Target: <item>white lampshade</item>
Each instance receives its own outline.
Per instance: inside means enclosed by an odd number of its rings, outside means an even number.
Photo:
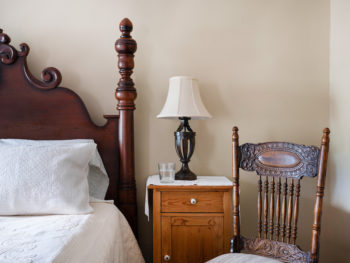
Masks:
[[[169,89],[167,98],[162,110],[156,118],[161,118],[176,119],[180,117],[189,117],[192,119],[206,119],[211,118],[211,116],[205,107],[201,99],[199,90],[198,85],[198,80],[192,77],[184,76],[177,76],[169,79]]]

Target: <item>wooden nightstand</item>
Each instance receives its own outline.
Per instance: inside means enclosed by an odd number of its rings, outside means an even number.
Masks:
[[[232,186],[230,181],[224,177],[209,177],[216,185],[210,185],[210,181],[207,185],[149,185],[148,188],[153,190],[153,263],[163,262],[184,263],[189,262],[194,263],[201,263],[213,258],[221,254],[229,252],[232,226],[232,218],[231,214],[232,206]],[[205,177],[198,177],[198,182]],[[180,184],[177,180],[175,184]],[[222,185],[219,184],[222,179]]]

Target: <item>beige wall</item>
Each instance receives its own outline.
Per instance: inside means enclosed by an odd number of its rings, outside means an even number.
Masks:
[[[21,1],[1,0],[0,26],[12,37],[15,46],[24,40],[32,47],[29,62],[34,74],[39,75],[43,67],[52,66],[59,68],[63,75],[63,85],[71,88],[81,95],[95,121],[103,124],[102,114],[115,112],[114,90],[118,78],[116,66],[117,62],[113,45],[118,36],[117,26],[122,17],[129,17],[136,26],[133,34],[139,46],[136,56],[136,65],[134,77],[138,91],[136,118],[136,163],[139,209],[140,243],[146,258],[151,259],[152,247],[151,225],[143,215],[144,187],[147,176],[155,173],[157,161],[177,161],[173,143],[173,132],[179,124],[175,121],[157,120],[156,115],[160,112],[167,94],[168,78],[175,75],[192,75],[199,79],[202,98],[213,118],[207,121],[192,121],[192,126],[197,133],[197,145],[190,167],[199,175],[231,175],[231,127],[238,124],[241,134],[241,142],[255,142],[269,140],[284,140],[306,144],[318,145],[322,130],[329,122],[329,0],[262,0],[190,1],[186,0],[170,1],[166,0],[138,1],[106,0],[102,1],[72,0],[51,1],[45,0]],[[243,204],[255,206],[256,176],[251,175],[242,178]],[[256,227],[253,209],[243,210],[244,231],[249,232]],[[304,187],[307,204],[300,209],[305,210],[312,207],[313,183],[307,180]],[[312,217],[310,213],[301,219],[300,229],[310,231]],[[300,243],[306,250],[309,246],[309,231],[305,238],[300,238]],[[329,256],[327,241],[323,241],[323,249]],[[323,222],[327,225],[333,220],[329,217]],[[343,196],[339,195],[333,200],[338,200]],[[339,232],[339,238],[346,238]]]
[[[346,0],[331,0],[330,39],[330,125],[332,132],[332,140],[330,164],[328,183],[329,189],[325,212],[324,222],[332,222],[333,224],[326,224],[322,237],[323,239],[322,246],[327,248],[322,254],[327,258],[331,258],[336,259],[332,262],[340,262],[348,257],[348,252],[350,248],[350,230],[349,226],[350,218],[350,194],[349,190],[350,182],[350,178],[349,174],[350,168],[350,141],[349,137],[350,125],[349,119],[350,107],[350,35],[349,31],[350,25],[350,1]]]

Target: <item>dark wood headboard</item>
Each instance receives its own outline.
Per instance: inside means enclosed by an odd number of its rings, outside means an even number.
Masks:
[[[10,45],[10,38],[0,28],[0,138],[12,138],[44,140],[90,138],[95,140],[105,166],[110,178],[110,183],[107,194],[107,199],[114,199],[116,204],[126,217],[135,233],[137,229],[136,198],[136,188],[134,170],[134,131],[133,112],[135,108],[136,91],[131,76],[134,65],[134,53],[137,47],[136,43],[130,35],[133,27],[131,22],[126,17],[120,24],[121,37],[115,42],[115,48],[118,53],[118,65],[121,75],[115,95],[118,100],[119,115],[104,115],[108,122],[103,126],[98,126],[93,123],[83,102],[79,96],[70,89],[59,87],[62,78],[60,72],[52,67],[44,69],[42,73],[42,81],[33,77],[28,68],[26,60],[29,50],[28,44],[21,44],[19,51]]]

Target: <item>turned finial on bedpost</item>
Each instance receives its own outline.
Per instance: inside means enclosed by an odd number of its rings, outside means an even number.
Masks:
[[[131,22],[128,18],[124,18],[121,22],[119,26],[120,30],[122,33],[121,37],[116,41],[115,45],[115,49],[118,53],[118,66],[121,77],[118,83],[118,87],[115,94],[118,101],[117,110],[134,110],[135,108],[134,101],[137,95],[134,87],[134,83],[131,77],[133,72],[134,64],[134,54],[137,48],[137,44],[130,34],[133,28],[133,26]]]
[[[137,95],[131,75],[132,75],[134,66],[134,53],[136,52],[137,46],[136,41],[131,37],[130,32],[134,29],[130,19],[124,18],[121,22],[119,27],[122,34],[115,44],[115,49],[118,54],[118,66],[121,77],[118,83],[115,95],[118,102],[117,108],[119,111],[119,120],[118,124],[119,128],[118,136],[120,161],[120,170],[118,186],[118,199],[117,204],[120,210],[123,212],[136,236],[137,234],[137,219],[136,196],[135,170],[134,159],[134,123],[133,112],[135,108],[134,99],[135,101]]]

